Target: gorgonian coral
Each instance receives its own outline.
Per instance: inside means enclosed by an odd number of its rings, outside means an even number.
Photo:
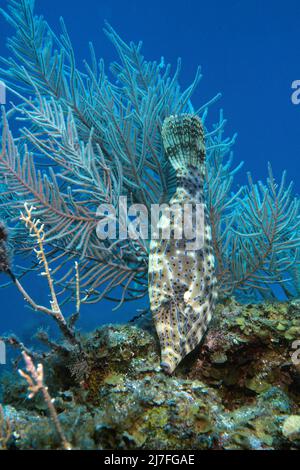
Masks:
[[[120,62],[111,63],[109,75],[105,70],[103,59],[98,62],[92,44],[90,63],[85,62],[85,71],[77,67],[75,55],[65,24],[61,19],[62,34],[58,37],[43,18],[33,14],[33,0],[8,0],[7,11],[1,11],[15,30],[15,35],[7,40],[11,57],[2,59],[1,79],[5,82],[9,93],[15,95],[15,104],[3,111],[3,134],[0,158],[0,183],[4,187],[1,197],[0,215],[12,228],[12,243],[17,253],[29,253],[33,245],[18,220],[18,214],[25,201],[35,206],[46,228],[49,257],[54,271],[63,273],[58,281],[71,296],[75,289],[74,259],[78,260],[82,288],[85,292],[84,302],[95,302],[105,297],[120,302],[143,297],[147,292],[148,243],[144,240],[98,240],[96,226],[99,220],[98,206],[103,203],[112,203],[118,212],[119,195],[127,196],[132,203],[143,203],[146,207],[169,199],[174,189],[174,173],[164,155],[161,138],[161,126],[166,116],[188,112],[199,114],[205,127],[208,166],[206,182],[206,193],[212,229],[213,244],[217,262],[217,273],[221,294],[274,298],[279,283],[287,297],[299,294],[299,199],[293,198],[291,185],[285,186],[285,174],[278,186],[270,169],[267,184],[252,182],[232,193],[234,176],[239,167],[233,169],[231,149],[235,139],[223,137],[225,121],[221,111],[219,121],[210,127],[207,117],[209,108],[219,95],[195,110],[191,103],[192,95],[201,78],[200,68],[191,86],[183,92],[178,83],[181,62],[172,75],[170,66],[144,60],[140,44],[125,44],[110,26],[106,25],[105,32],[116,48]],[[16,130],[18,137],[13,137],[8,125],[15,117],[24,125]]]

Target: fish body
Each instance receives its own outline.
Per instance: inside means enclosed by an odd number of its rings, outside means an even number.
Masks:
[[[206,331],[212,316],[217,297],[216,277],[214,271],[215,263],[212,246],[211,228],[204,196],[205,161],[205,144],[202,123],[198,117],[191,115],[172,116],[166,119],[163,126],[162,134],[166,155],[176,172],[177,184],[175,193],[168,205],[184,212],[184,206],[189,205],[192,215],[191,221],[195,225],[197,215],[203,214],[201,224],[194,227],[194,233],[197,237],[187,239],[184,230],[180,239],[175,236],[178,220],[176,211],[164,214],[160,217],[157,229],[162,232],[169,220],[171,237],[167,239],[157,238],[151,240],[149,260],[149,292],[151,309],[161,348],[161,366],[166,373],[172,373],[181,360],[199,344]],[[203,241],[195,244],[196,238]]]

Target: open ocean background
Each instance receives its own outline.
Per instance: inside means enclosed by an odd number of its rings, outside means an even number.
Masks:
[[[36,13],[43,14],[55,31],[59,32],[59,16],[64,17],[74,48],[78,64],[85,58],[89,59],[88,41],[93,41],[98,57],[104,57],[106,65],[117,57],[114,50],[102,30],[106,19],[126,42],[143,40],[144,54],[148,59],[160,61],[162,56],[175,67],[178,56],[182,58],[181,84],[184,88],[192,81],[198,64],[202,65],[203,79],[194,97],[193,103],[196,108],[218,92],[222,92],[223,97],[214,107],[211,115],[212,119],[217,117],[219,109],[223,107],[227,120],[227,135],[239,132],[235,148],[235,162],[245,161],[244,167],[236,177],[237,185],[246,182],[246,172],[250,170],[255,180],[267,178],[267,162],[271,161],[275,177],[279,178],[285,168],[289,178],[295,181],[295,192],[299,194],[300,146],[300,107],[291,103],[291,83],[300,78],[300,0],[212,0],[208,1],[198,0],[150,0],[87,0],[83,2],[76,0],[36,0]],[[28,342],[37,325],[45,326],[45,318],[39,313],[35,313],[24,307],[24,302],[16,290],[9,288],[0,291],[0,334],[10,331],[16,333]],[[136,310],[147,302],[129,303],[116,312],[112,312],[113,304],[104,301],[97,305],[82,307],[80,326],[84,329],[91,329],[108,322],[124,322],[136,314]],[[25,283],[33,297],[39,302],[45,304],[49,301],[45,280],[33,274]],[[1,16],[0,21],[0,56],[7,56],[6,37],[13,32]],[[0,0],[1,7],[5,7],[6,1]],[[72,313],[72,305],[67,309]]]

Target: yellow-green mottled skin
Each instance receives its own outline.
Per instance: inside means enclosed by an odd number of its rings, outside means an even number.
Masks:
[[[149,267],[149,293],[152,314],[161,345],[161,366],[168,373],[172,373],[181,360],[199,344],[206,330],[211,319],[217,298],[216,279],[214,271],[214,258],[211,239],[211,230],[204,195],[205,161],[205,147],[203,127],[199,118],[191,115],[172,116],[165,120],[162,132],[163,141],[167,157],[176,171],[177,181],[177,187],[176,192],[169,204],[177,204],[183,208],[185,204],[190,204],[195,215],[196,205],[202,209],[204,216],[201,228],[203,240],[203,246],[190,250],[190,240],[186,240],[183,236],[179,241],[174,235],[176,216],[171,211],[170,220],[171,235],[170,239],[153,239],[150,246]],[[165,213],[159,220],[158,229],[165,227],[167,222]]]

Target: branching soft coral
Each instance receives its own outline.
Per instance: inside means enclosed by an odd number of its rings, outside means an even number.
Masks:
[[[221,290],[227,294],[235,294],[248,299],[271,299],[276,297],[276,290],[280,285],[287,298],[299,296],[300,236],[299,199],[292,195],[292,182],[286,188],[286,173],[283,174],[280,184],[276,184],[270,164],[267,185],[260,182],[256,185],[249,174],[249,184],[231,199],[230,204],[227,197],[223,198],[225,202],[220,211],[216,211],[212,201],[210,205],[212,225],[219,280]],[[216,199],[222,202],[222,197]]]
[[[276,284],[280,284],[286,296],[291,297],[299,293],[299,200],[293,198],[291,185],[285,186],[285,175],[278,188],[269,168],[268,185],[250,183],[234,194],[234,176],[241,166],[232,167],[232,148],[235,138],[224,138],[225,121],[221,111],[219,121],[211,127],[208,122],[208,110],[219,94],[195,111],[191,103],[192,95],[201,78],[199,68],[193,83],[183,92],[179,85],[180,60],[173,76],[170,65],[163,67],[160,63],[146,61],[141,52],[141,44],[125,44],[110,25],[106,25],[105,32],[116,48],[119,60],[110,66],[113,79],[109,79],[102,59],[98,63],[92,44],[90,64],[86,63],[84,72],[78,69],[73,48],[65,26],[61,19],[62,35],[58,37],[43,18],[33,14],[34,1],[28,0],[8,0],[7,12],[2,12],[17,33],[7,41],[12,57],[2,60],[4,66],[0,71],[10,93],[14,94],[18,103],[3,114],[3,135],[0,159],[0,182],[4,189],[0,199],[0,215],[12,228],[11,241],[16,253],[30,253],[33,245],[18,222],[18,213],[25,200],[36,208],[38,217],[42,219],[47,232],[48,258],[54,273],[64,272],[57,281],[73,298],[76,291],[75,260],[80,260],[78,267],[85,302],[97,302],[103,298],[116,300],[120,306],[124,301],[142,298],[147,292],[148,243],[144,240],[98,240],[95,227],[103,215],[96,212],[101,203],[112,203],[118,216],[118,196],[127,196],[131,203],[143,203],[149,210],[150,204],[168,201],[174,189],[174,174],[164,156],[161,139],[161,125],[166,116],[186,112],[197,112],[205,126],[208,168],[206,188],[220,291],[225,295],[256,298],[273,298],[277,290]],[[9,121],[13,115],[24,125],[18,138],[14,138],[9,129]]]

